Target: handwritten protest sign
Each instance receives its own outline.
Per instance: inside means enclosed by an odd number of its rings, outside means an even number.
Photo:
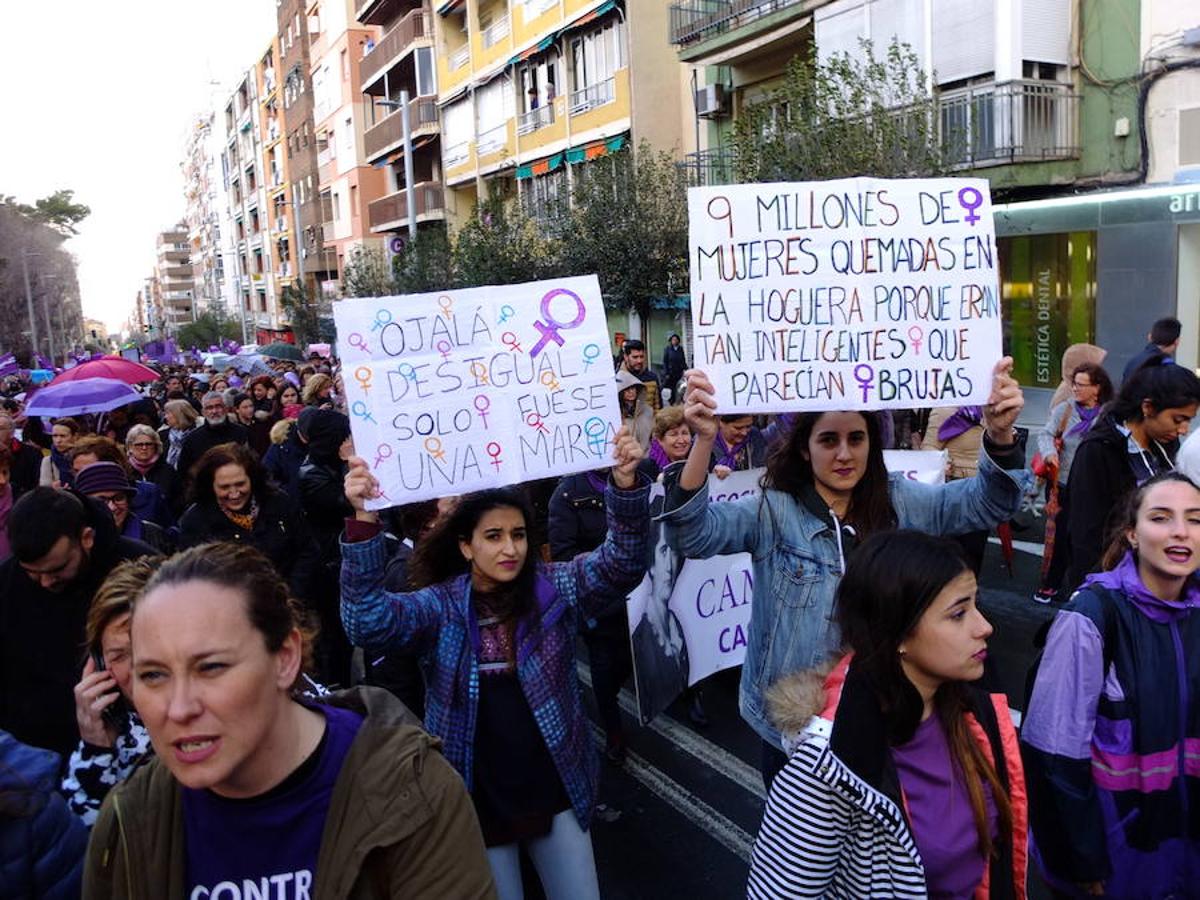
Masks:
[[[620,421],[604,309],[595,275],[517,285],[477,288],[427,294],[345,300],[333,306],[355,446],[380,481],[383,496],[369,505],[378,508],[607,466]]]
[[[990,390],[992,367],[1002,354],[1000,308],[993,221],[986,179],[927,179],[893,180],[857,178],[824,182],[703,187],[689,189],[690,261],[695,365],[710,374],[720,411],[763,412],[797,410],[905,408],[983,404]]]
[[[669,547],[661,522],[654,521],[651,528],[647,575],[628,597],[627,605],[639,716],[643,725],[668,706],[687,687],[716,672],[743,664],[753,605],[753,564],[749,552],[699,559],[683,559]],[[884,451],[888,471],[929,484],[945,483],[945,451]],[[722,480],[711,474],[708,479],[709,503],[728,503],[758,497],[762,469],[735,472]],[[661,511],[664,486],[657,484],[651,488],[651,508],[654,515]]]

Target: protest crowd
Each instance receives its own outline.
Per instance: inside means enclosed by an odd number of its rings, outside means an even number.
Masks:
[[[1156,322],[1146,350],[1116,379],[1096,346],[1071,346],[1045,427],[1028,437],[1015,427],[1025,401],[1007,358],[995,362],[986,405],[904,410],[719,415],[717,387],[672,334],[656,372],[642,341],[625,341],[611,389],[621,418],[608,465],[547,480],[379,507],[381,484],[354,437],[342,363],[329,352],[289,360],[237,355],[218,367],[186,354],[150,367],[112,356],[80,362],[128,385],[130,400],[101,412],[72,412],[71,390],[46,400],[70,369],[43,388],[22,370],[5,377],[0,422],[0,897],[247,897],[598,898],[601,894],[590,829],[599,804],[597,767],[626,763],[628,734],[617,699],[643,647],[662,669],[638,673],[683,694],[694,727],[708,723],[701,678],[689,687],[685,641],[666,600],[682,561],[749,553],[753,592],[738,699],[742,718],[756,736],[766,800],[745,889],[749,897],[1024,897],[1035,874],[1052,896],[1200,897],[1200,623],[1200,444],[1184,438],[1200,404],[1200,378],[1172,361],[1180,323]],[[1035,600],[1058,608],[1032,671],[1019,733],[1005,695],[983,687],[991,625],[977,604],[979,566],[990,536],[1032,499],[1047,504],[1045,562]],[[945,449],[948,477],[934,485],[888,473],[884,450]],[[710,503],[717,485],[759,469],[756,495]],[[587,658],[599,723],[599,753],[576,668]],[[624,602],[650,572],[656,581],[642,619]]]

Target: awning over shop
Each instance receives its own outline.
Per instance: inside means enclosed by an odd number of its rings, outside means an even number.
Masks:
[[[516,173],[517,178],[521,180],[547,174],[559,168],[565,162],[576,164],[620,151],[626,144],[628,136],[623,134],[611,138],[594,141],[588,143],[525,165],[519,166]]]

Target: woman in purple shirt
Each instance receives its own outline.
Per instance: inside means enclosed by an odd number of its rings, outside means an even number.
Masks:
[[[991,627],[976,605],[976,581],[957,544],[908,530],[870,536],[852,556],[838,590],[836,614],[848,653],[825,674],[808,672],[776,682],[767,698],[776,725],[796,749],[773,783],[754,852],[748,894],[752,898],[835,897],[1023,898],[1025,894],[1026,844],[1025,788],[1016,738],[1004,696],[989,696],[968,683],[981,678]]]

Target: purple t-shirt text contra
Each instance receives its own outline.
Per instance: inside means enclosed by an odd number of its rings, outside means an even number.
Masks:
[[[947,736],[937,716],[933,715],[919,724],[913,737],[908,743],[891,749],[904,795],[915,841],[924,866],[928,896],[934,900],[970,900],[984,875],[984,859],[978,847],[978,836],[967,790],[961,771],[951,757]],[[993,839],[997,833],[997,815],[989,786],[985,783],[984,792]]]
[[[363,719],[352,711],[324,706],[313,707],[326,717],[326,730],[315,759],[302,765],[303,775],[298,779],[291,777],[262,796],[243,799],[225,799],[208,790],[183,789],[183,814],[186,845],[187,898],[198,900],[311,900],[322,833],[336,780]]]

